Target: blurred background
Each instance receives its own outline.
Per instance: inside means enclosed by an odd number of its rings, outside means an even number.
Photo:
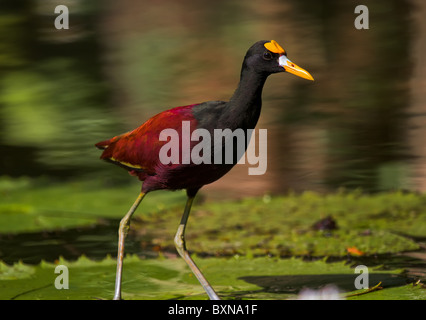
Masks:
[[[206,197],[235,197],[308,190],[327,192],[343,187],[375,192],[396,189],[426,191],[426,151],[425,144],[426,88],[424,54],[426,47],[426,3],[420,0],[364,1],[369,10],[369,30],[357,30],[354,26],[356,1],[323,0],[319,1],[273,0],[247,2],[234,0],[201,1],[79,0],[0,0],[0,176],[19,177],[42,177],[54,180],[93,179],[115,184],[132,181],[124,170],[98,160],[101,152],[94,148],[94,143],[133,129],[155,114],[172,107],[210,100],[228,100],[237,86],[242,59],[247,49],[260,39],[274,39],[287,50],[289,58],[312,74],[316,82],[310,82],[291,75],[273,75],[268,80],[263,93],[263,108],[258,128],[268,129],[268,170],[264,176],[249,176],[245,166],[239,165],[221,180],[205,188]],[[69,29],[55,30],[55,7],[61,4],[70,8]]]

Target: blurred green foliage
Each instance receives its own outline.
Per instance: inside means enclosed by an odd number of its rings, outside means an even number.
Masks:
[[[40,4],[32,6],[25,1],[18,3],[6,1],[0,14],[0,71],[3,75],[0,79],[0,147],[2,155],[0,174],[41,176],[46,175],[56,176],[60,174],[67,177],[76,176],[105,167],[99,165],[99,153],[94,148],[95,143],[121,132],[118,119],[111,114],[108,86],[99,73],[99,50],[93,34],[87,31],[94,26],[84,22],[80,27],[74,20],[75,28],[84,27],[87,32],[79,34],[74,38],[68,33],[61,34],[64,38],[70,40],[72,45],[57,41],[54,33],[44,37],[45,22],[54,18],[53,9],[46,12],[51,7]],[[78,6],[81,10],[77,11],[83,22],[92,19],[93,10],[92,6]]]
[[[95,83],[77,72],[73,62],[66,59],[57,59],[40,63],[34,70],[17,72],[2,77],[0,85],[2,89],[0,100],[2,106],[0,110],[2,118],[8,118],[3,127],[3,142],[11,141],[14,145],[31,146],[38,149],[38,161],[49,167],[67,170],[81,170],[88,167],[93,169],[99,166],[99,160],[94,149],[94,142],[104,139],[110,135],[106,128],[112,128],[117,125],[111,117],[105,117],[96,103],[96,98],[103,90],[102,85]]]
[[[309,172],[320,170],[321,184],[333,190],[339,186],[375,191],[410,188],[411,166],[407,161],[416,151],[407,149],[406,114],[409,101],[410,52],[412,45],[410,17],[411,6],[400,0],[394,0],[384,5],[378,1],[369,2],[370,13],[374,23],[369,31],[359,32],[353,28],[353,3],[330,0],[309,4],[296,1],[277,3],[274,9],[258,4],[249,7],[240,1],[222,1],[207,5],[193,1],[183,4],[136,2],[133,7],[98,1],[67,1],[73,17],[70,30],[54,30],[53,4],[41,1],[22,1],[4,0],[0,14],[0,73],[0,174],[41,176],[79,177],[95,171],[116,178],[113,169],[98,161],[99,152],[93,148],[94,144],[131,129],[158,112],[174,106],[218,99],[228,99],[236,86],[242,58],[247,47],[256,40],[270,37],[282,41],[293,57],[314,73],[317,81],[311,86],[292,77],[268,82],[262,121],[275,138],[270,142],[270,157],[296,159],[317,148],[322,162],[310,165]],[[277,179],[286,179],[289,171],[296,171],[299,178],[306,175],[299,163],[284,162],[270,167]],[[296,135],[307,129],[313,141],[307,142]],[[301,186],[293,186],[299,191],[306,183],[313,188],[317,187],[314,181],[301,181]],[[119,15],[111,14],[116,8],[120,8]],[[395,56],[405,57],[395,63]],[[318,137],[322,142],[316,147]],[[289,190],[285,185],[280,191]]]

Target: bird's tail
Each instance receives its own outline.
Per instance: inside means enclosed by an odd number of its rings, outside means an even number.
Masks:
[[[113,139],[107,139],[109,140],[102,141],[95,144],[95,145],[98,149],[105,150],[109,146],[112,141],[111,140]]]

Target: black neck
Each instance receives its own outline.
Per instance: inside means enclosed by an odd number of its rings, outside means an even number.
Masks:
[[[254,129],[260,115],[262,101],[261,99],[263,87],[268,75],[257,73],[247,68],[243,68],[242,70],[239,84],[228,104],[227,112],[227,116],[230,121],[235,121],[234,126],[246,129]]]

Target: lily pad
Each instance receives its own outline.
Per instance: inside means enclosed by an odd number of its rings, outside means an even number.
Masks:
[[[292,194],[285,196],[268,197],[267,201],[261,198],[244,199],[240,201],[209,203],[194,207],[188,222],[187,233],[187,244],[189,249],[199,254],[230,256],[235,254],[257,256],[262,255],[285,256],[299,255],[320,256],[346,256],[349,248],[354,248],[366,255],[393,253],[420,249],[413,237],[426,237],[426,199],[424,195],[406,194],[398,192],[386,194],[366,195],[356,192],[323,195],[308,192],[298,195]],[[179,208],[160,213],[156,212],[148,216],[139,216],[132,226],[147,238],[152,238],[152,243],[167,249],[174,249],[173,237],[183,209]],[[314,230],[313,226],[315,222],[327,216],[333,216],[337,223],[335,230]]]
[[[194,258],[222,299],[295,299],[300,291],[305,288],[319,289],[332,283],[340,289],[342,299],[349,292],[363,292],[354,287],[355,280],[358,275],[350,266],[343,262],[328,263],[325,259],[312,262],[307,262],[297,258],[281,259],[264,257],[251,259],[244,257],[220,258]],[[109,257],[101,261],[94,261],[83,257],[76,261],[71,262],[61,259],[54,264],[43,262],[36,266],[29,266],[19,263],[12,266],[0,265],[0,299],[111,299],[113,295],[116,265],[115,260]],[[123,299],[208,299],[201,286],[181,259],[141,259],[136,256],[127,256],[124,263],[123,286]],[[399,298],[421,299],[425,297],[425,290],[418,287],[405,285],[406,279],[400,276],[401,270],[382,270],[375,268],[369,268],[369,280],[371,285],[381,282],[382,291],[352,297],[349,299],[362,299],[370,297],[380,299],[397,298],[400,292]],[[57,265],[66,266],[68,270],[69,289],[56,289],[55,278],[61,275],[54,272]]]
[[[0,180],[0,233],[16,233],[65,229],[81,226],[95,225],[99,219],[112,218],[121,219],[128,210],[140,191],[141,183],[133,183],[107,187],[98,182],[77,181],[59,184],[55,183],[44,184],[37,180],[25,179],[12,179],[3,176]],[[137,214],[148,214],[155,211],[160,212],[175,206],[185,201],[185,196],[183,192],[156,192],[144,201],[144,205]]]
[[[422,240],[426,235],[426,195],[398,192],[369,195],[356,191],[349,192],[339,191],[333,194],[322,195],[310,192],[227,201],[195,203],[189,219],[186,234],[187,246],[202,270],[223,299],[294,299],[304,287],[319,289],[328,284],[336,284],[343,295],[362,292],[354,289],[354,267],[341,262],[330,263],[318,257],[344,257],[348,255],[372,256],[418,250]],[[23,181],[0,180],[0,229],[3,239],[24,235],[26,248],[35,246],[30,234],[37,232],[44,236],[39,256],[47,257],[51,247],[63,239],[60,232],[78,230],[79,245],[70,246],[61,242],[64,248],[79,248],[77,256],[84,253],[90,242],[96,242],[96,248],[109,248],[113,255],[116,251],[116,231],[105,236],[94,234],[92,228],[76,229],[111,219],[116,224],[133,202],[140,188],[138,184],[105,187],[95,182],[76,182],[53,185]],[[123,298],[128,299],[207,299],[205,293],[184,262],[176,256],[173,239],[180,220],[186,198],[184,192],[154,192],[146,197],[132,220],[128,242],[135,244],[133,252],[142,253],[154,249],[158,259],[142,259],[136,256],[126,256],[123,278]],[[103,253],[94,260],[82,257],[75,261],[49,257],[50,261],[34,265],[17,262],[11,266],[0,262],[0,299],[109,299],[113,296],[116,262]],[[424,285],[407,285],[401,269],[386,270],[367,265],[370,272],[370,287],[382,282],[383,289],[348,297],[353,299],[424,299]],[[57,276],[54,271],[57,265],[66,265],[69,271],[69,289],[56,290],[54,283]],[[330,216],[335,223],[332,228],[314,228],[318,221]],[[316,257],[315,261],[308,262],[293,256]],[[55,233],[55,237],[46,238],[47,230]],[[9,262],[18,261],[18,256]]]

